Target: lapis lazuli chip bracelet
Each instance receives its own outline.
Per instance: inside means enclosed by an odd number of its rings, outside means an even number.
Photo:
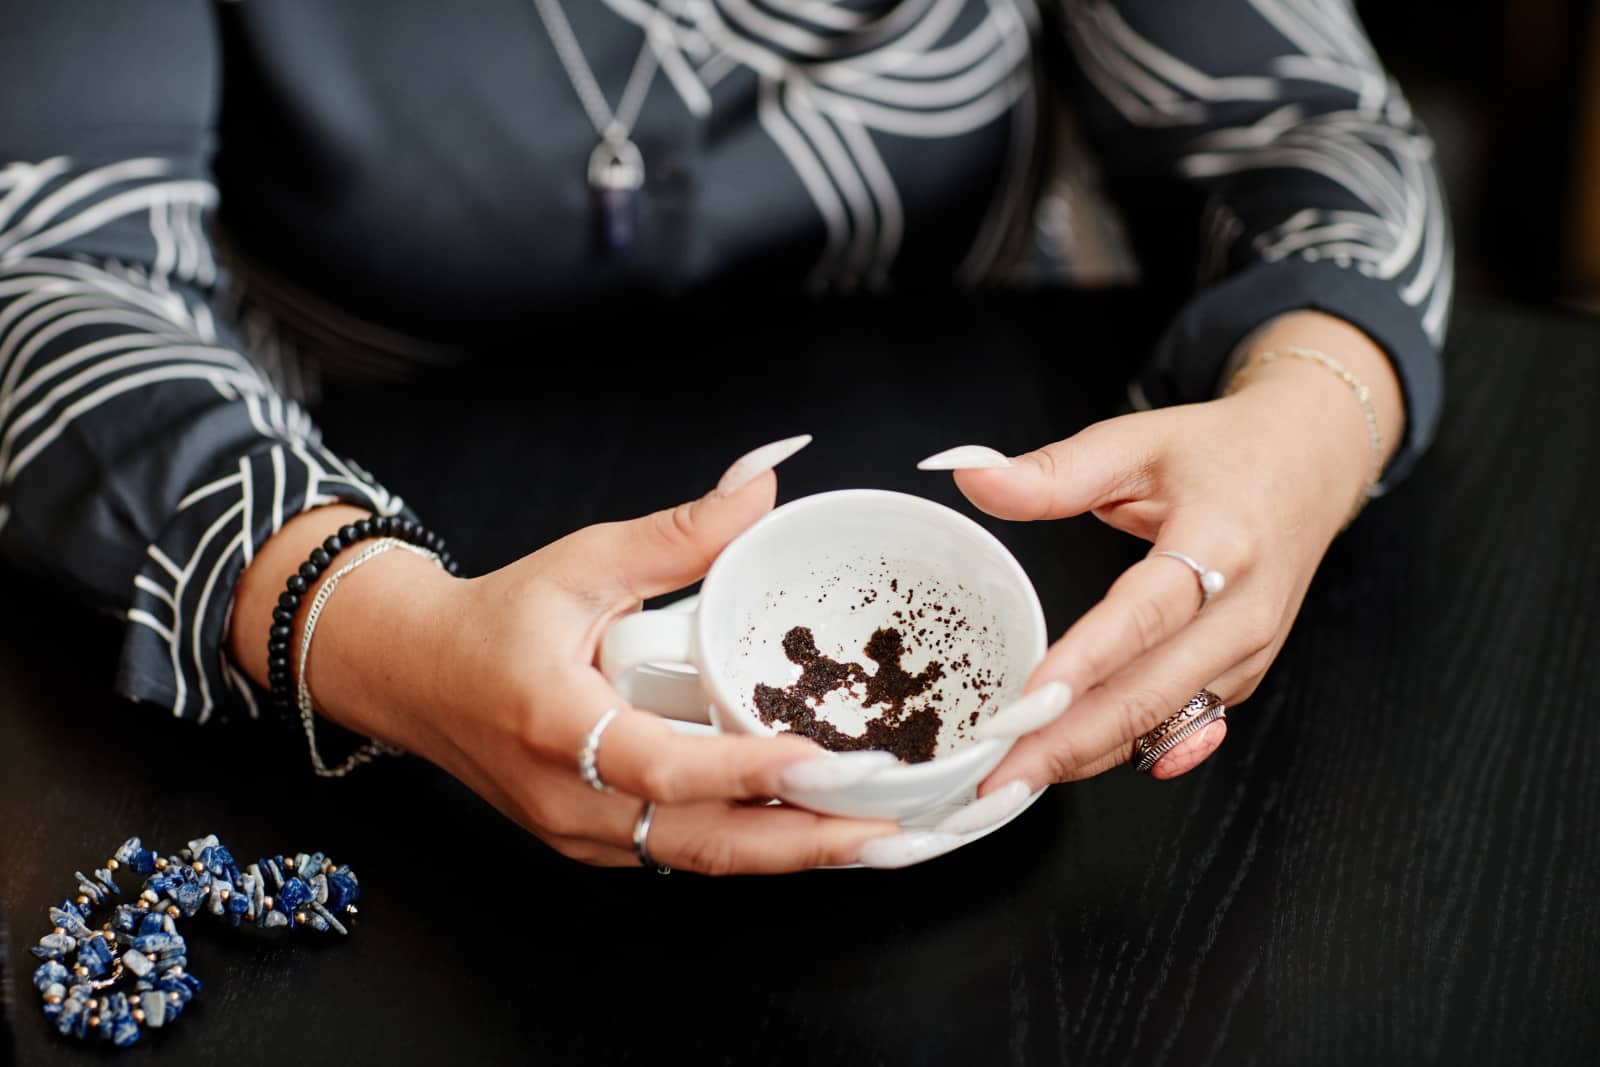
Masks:
[[[33,982],[43,999],[43,1012],[61,1034],[81,1038],[97,1034],[123,1047],[137,1043],[144,1027],[159,1028],[174,1025],[202,984],[188,970],[188,946],[176,923],[202,912],[232,925],[284,930],[304,928],[348,934],[345,922],[356,914],[359,884],[349,866],[336,866],[321,853],[265,857],[242,869],[214,834],[192,841],[175,855],[164,857],[144,848],[138,836],[127,840],[99,870],[76,873],[78,894],[48,911],[55,928],[31,950],[44,961],[34,972]],[[90,916],[122,894],[115,880],[124,870],[144,880],[134,903],[116,904],[100,928],[90,926]],[[131,978],[131,991],[116,988]]]

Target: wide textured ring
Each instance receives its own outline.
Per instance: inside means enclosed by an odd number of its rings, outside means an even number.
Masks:
[[[611,787],[605,784],[599,775],[597,768],[598,750],[602,734],[619,713],[617,708],[610,708],[601,717],[587,734],[580,748],[578,759],[579,771],[584,780],[595,790],[601,792],[612,792]]]
[[[1136,740],[1133,751],[1133,765],[1138,772],[1149,772],[1163,756],[1214,721],[1226,718],[1226,706],[1220,697],[1209,690],[1202,689],[1176,713]]]
[[[642,867],[655,869],[659,874],[671,874],[671,868],[657,862],[648,852],[647,841],[656,808],[656,802],[646,802],[634,826],[632,837],[633,848]]]
[[[1151,553],[1152,556],[1165,556],[1178,561],[1193,571],[1199,583],[1202,599],[1201,607],[1205,606],[1214,594],[1221,592],[1226,584],[1226,579],[1221,572],[1206,567],[1190,556],[1173,550],[1158,550]]]

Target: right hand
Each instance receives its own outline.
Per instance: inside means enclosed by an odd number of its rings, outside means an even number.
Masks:
[[[647,847],[660,864],[710,874],[777,872],[854,863],[867,840],[898,831],[895,823],[827,817],[792,808],[749,804],[784,791],[784,776],[800,763],[844,761],[797,737],[682,736],[654,715],[631,709],[595,667],[598,644],[616,618],[638,609],[643,599],[678,590],[701,577],[723,547],[773,506],[777,479],[767,468],[752,477],[736,465],[717,490],[699,500],[634,520],[587,527],[493,573],[470,580],[453,579],[423,558],[393,550],[345,578],[322,614],[306,679],[324,715],[353,730],[398,745],[439,765],[562,854],[593,865],[637,866],[631,833],[646,800],[658,803]],[[590,728],[609,707],[621,709],[599,745],[598,773],[616,792],[598,793],[579,776],[576,756]],[[319,537],[348,519],[331,513],[315,526]]]

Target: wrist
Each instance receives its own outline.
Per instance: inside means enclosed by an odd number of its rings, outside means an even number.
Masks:
[[[1320,312],[1297,311],[1274,318],[1250,336],[1228,379],[1223,382],[1223,391],[1293,387],[1293,394],[1281,391],[1279,395],[1302,408],[1312,408],[1320,401],[1331,405],[1343,397],[1342,409],[1349,416],[1357,438],[1367,442],[1369,459],[1371,455],[1370,433],[1362,407],[1352,388],[1326,367],[1294,359],[1261,360],[1262,354],[1300,348],[1323,353],[1345,369],[1366,389],[1380,439],[1380,463],[1386,464],[1398,447],[1405,433],[1404,393],[1391,361],[1383,350],[1362,331],[1348,322]]]
[[[432,697],[438,639],[434,620],[442,616],[442,591],[460,585],[434,562],[410,552],[393,549],[372,558],[342,578],[335,593],[323,603],[306,669],[306,681],[322,717],[367,736],[406,745],[408,715]],[[367,510],[337,503],[295,515],[257,551],[237,583],[227,643],[230,656],[259,685],[268,686],[267,642],[285,582],[330,535],[368,516]],[[376,541],[369,539],[348,546],[333,557],[306,589],[289,627],[289,672],[294,679],[300,667],[300,648],[311,603],[329,578]]]
[[[374,557],[341,578],[336,591],[324,602],[305,667],[306,683],[320,715],[352,731],[410,749],[417,748],[417,726],[444,699],[449,688],[443,678],[445,638],[455,631],[457,592],[466,584],[450,576],[435,561],[409,551],[393,548]],[[367,541],[345,550],[329,567],[329,575],[375,542]]]
[[[1316,470],[1320,485],[1330,493],[1348,488],[1345,521],[1353,517],[1375,489],[1385,465],[1396,450],[1404,430],[1403,394],[1387,355],[1361,331],[1343,321],[1315,312],[1298,312],[1270,322],[1249,339],[1224,390],[1249,408],[1249,423],[1275,426],[1274,438],[1302,470]]]

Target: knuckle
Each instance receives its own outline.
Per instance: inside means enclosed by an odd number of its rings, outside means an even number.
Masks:
[[[690,839],[682,846],[682,854],[674,865],[711,877],[723,877],[737,872],[737,858],[735,849],[727,838],[716,834],[701,834]]]
[[[1249,658],[1260,656],[1271,648],[1277,637],[1280,621],[1279,613],[1269,604],[1257,601],[1242,610],[1238,632],[1249,651]]]
[[[523,820],[544,835],[570,836],[576,829],[570,815],[549,791],[536,785],[524,790],[520,800],[520,804]]]
[[[1235,519],[1225,518],[1214,521],[1209,533],[1212,543],[1210,558],[1202,561],[1205,565],[1221,572],[1227,580],[1232,581],[1238,576],[1248,570],[1258,555],[1259,541],[1257,534],[1249,527]]]
[[[1122,723],[1121,731],[1124,741],[1129,745],[1179,709],[1162,694],[1149,688],[1136,688],[1123,693],[1118,704],[1118,713]]]
[[[1046,753],[1043,761],[1045,774],[1050,782],[1057,783],[1073,781],[1082,775],[1083,761],[1077,751],[1069,745],[1057,744]]]
[[[1131,604],[1128,614],[1128,624],[1138,649],[1141,653],[1148,651],[1164,640],[1169,631],[1169,621],[1164,607],[1158,600],[1140,599]]]
[[[1230,708],[1238,705],[1250,699],[1258,689],[1264,679],[1264,671],[1253,674],[1242,683],[1231,697],[1229,704]]]
[[[679,803],[688,800],[685,777],[675,762],[667,760],[652,760],[639,771],[639,785],[645,798],[658,803]]]
[[[655,513],[651,517],[651,531],[656,541],[664,548],[670,550],[681,550],[695,542],[695,527],[692,501]]]
[[[526,690],[513,693],[511,704],[513,739],[523,752],[536,755],[541,753],[548,743],[544,713],[535,697]]]

